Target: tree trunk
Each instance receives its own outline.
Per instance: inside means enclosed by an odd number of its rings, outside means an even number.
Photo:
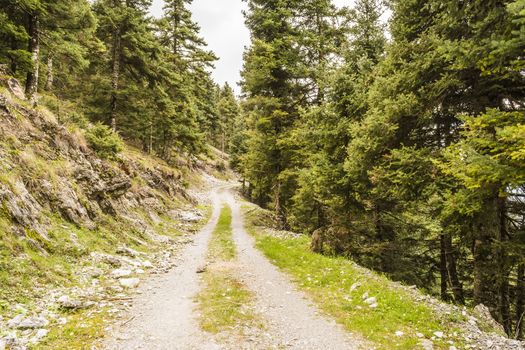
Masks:
[[[449,283],[452,290],[454,299],[456,303],[463,304],[464,302],[463,288],[459,280],[457,271],[456,256],[452,243],[452,236],[449,234],[444,234],[444,242],[445,256],[447,268],[447,274]]]
[[[153,122],[150,123],[149,141],[149,147],[148,152],[149,154],[153,154]]]
[[[525,264],[521,263],[518,267],[517,275],[516,294],[516,339],[523,339],[524,334],[523,329],[524,329],[525,307]]]
[[[47,61],[47,76],[46,83],[45,87],[47,91],[51,91],[53,89],[54,77],[53,58],[52,56],[48,56]]]
[[[282,212],[281,201],[281,182],[278,180],[276,187],[275,200],[274,198],[275,214],[278,221],[278,224],[281,229],[285,229],[285,221],[284,216]]]
[[[507,259],[507,255],[505,250],[504,243],[507,239],[508,235],[506,217],[507,213],[506,198],[498,198],[499,231],[498,239],[500,243],[498,250],[498,258],[499,272],[498,291],[499,297],[498,299],[499,303],[498,307],[500,316],[500,321],[504,327],[505,331],[509,334],[511,333],[512,324],[510,314],[509,291],[509,283],[508,279],[509,275],[509,271]]]
[[[121,53],[121,32],[119,27],[117,27],[114,33],[113,51],[112,64],[112,84],[111,107],[111,126],[114,131],[117,131],[117,118],[116,114],[117,108],[117,95],[119,86]]]
[[[39,17],[36,13],[32,15],[30,15],[29,24],[29,33],[30,37],[28,50],[31,54],[31,58],[32,68],[27,74],[26,85],[26,95],[29,100],[34,104],[36,100],[36,95],[38,91],[39,69],[40,40],[39,35]]]
[[[448,276],[446,256],[446,249],[445,236],[443,233],[440,237],[440,275],[441,299],[448,301],[447,284]]]
[[[11,59],[10,70],[11,68],[11,74],[14,76],[16,76],[17,68],[17,60],[15,59]],[[12,39],[11,40],[11,48],[13,51],[17,49],[17,44],[14,38]]]
[[[491,198],[487,198],[483,204],[483,210],[477,219],[475,236],[473,248],[473,254],[474,260],[473,267],[474,271],[473,294],[475,304],[484,304],[493,312],[497,310],[498,298],[497,292],[498,286],[498,280],[497,276],[499,268],[496,258],[493,244],[492,242],[499,236],[499,222],[498,213],[497,192]]]

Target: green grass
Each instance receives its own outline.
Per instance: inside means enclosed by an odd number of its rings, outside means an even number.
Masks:
[[[28,310],[34,310],[37,303],[51,291],[74,287],[82,288],[92,280],[77,272],[92,266],[100,268],[104,273],[114,268],[103,262],[95,261],[89,256],[91,252],[115,254],[117,247],[123,245],[145,253],[158,252],[166,249],[166,245],[153,239],[141,225],[134,225],[120,216],[107,215],[91,203],[81,185],[72,178],[72,162],[70,158],[58,154],[56,149],[44,141],[33,138],[31,142],[23,142],[22,135],[33,130],[33,122],[27,118],[27,113],[14,105],[9,120],[13,122],[11,127],[0,132],[0,184],[7,187],[17,195],[15,183],[22,182],[43,206],[39,222],[47,228],[48,241],[35,232],[15,225],[5,203],[0,200],[0,317],[7,321],[15,314],[11,306],[21,302]],[[46,349],[90,349],[94,339],[98,339],[105,325],[106,316],[91,309],[68,315],[69,322],[50,333],[44,346],[37,347]],[[132,209],[125,216],[144,221],[155,233],[175,239],[185,233],[191,234],[199,229],[210,215],[209,207],[201,207],[207,216],[201,222],[183,225],[168,215],[170,209],[176,209],[192,204],[178,190],[173,194],[151,185],[149,190],[166,208],[165,214],[150,215],[145,207]],[[148,155],[130,146],[126,146],[124,160],[104,163],[104,179],[120,173],[122,165],[127,163],[136,175],[131,191],[139,194],[144,186],[149,186],[143,173],[145,169],[162,173],[174,181],[183,182],[185,176],[189,178],[199,178],[194,172],[175,168],[156,157]],[[96,215],[92,215],[95,228],[90,229],[70,223],[59,214],[53,198],[48,199],[41,187],[43,178],[51,183],[50,191],[57,194],[64,182],[68,182],[84,207],[96,210]],[[68,123],[70,141],[81,145],[85,140],[78,135],[78,127]],[[38,109],[38,113],[50,120],[55,118],[44,109]],[[99,279],[100,286],[106,287],[109,282],[105,273]],[[1,337],[6,329],[0,329]]]
[[[264,234],[264,228],[248,224],[248,231],[256,237],[256,245],[274,264],[289,274],[302,290],[306,291],[317,305],[327,314],[333,317],[348,330],[359,334],[373,343],[380,349],[420,349],[417,333],[421,333],[429,340],[435,331],[444,331],[446,338],[434,340],[434,348],[439,349],[448,349],[450,345],[446,341],[453,341],[456,347],[461,348],[460,332],[454,321],[462,318],[461,314],[447,315],[437,315],[428,306],[414,300],[413,296],[384,277],[360,267],[348,259],[337,257],[329,257],[313,253],[309,249],[310,239],[304,235],[299,238],[280,238]],[[363,295],[366,291],[370,297],[377,297],[378,307],[374,309],[364,302]],[[405,333],[400,338],[394,334],[398,331]]]
[[[64,314],[68,321],[65,325],[61,326],[52,327],[50,332],[43,342],[29,348],[32,349],[46,350],[57,349],[86,350],[93,348],[90,346],[104,337],[104,328],[109,319],[107,311],[103,309],[95,313],[90,311],[78,311],[71,314]]]
[[[218,223],[214,230],[209,246],[208,257],[213,263],[209,265],[203,276],[204,285],[196,299],[199,304],[200,318],[200,325],[203,330],[215,334],[236,329],[242,331],[240,326],[257,327],[262,327],[256,315],[249,307],[253,300],[253,295],[235,276],[235,265],[236,249],[232,238],[231,217],[231,209],[226,205],[221,211]]]
[[[232,238],[231,219],[232,221],[230,206],[224,206],[221,211],[217,225],[214,230],[209,246],[209,255],[211,259],[218,259],[224,261],[230,261],[236,257],[236,248]]]
[[[223,267],[213,266],[208,269],[203,278],[205,286],[198,296],[200,315],[200,325],[203,330],[215,334],[233,329],[238,325],[246,325],[256,322],[256,317],[251,309],[245,307],[250,304],[253,298],[252,293],[246,289],[244,285],[234,277],[232,271],[227,267]]]

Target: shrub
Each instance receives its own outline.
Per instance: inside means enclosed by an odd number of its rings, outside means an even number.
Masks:
[[[119,135],[112,130],[107,126],[101,123],[97,123],[86,131],[86,138],[88,142],[91,147],[101,158],[108,159],[115,159],[117,154],[121,152],[123,148],[123,143]]]

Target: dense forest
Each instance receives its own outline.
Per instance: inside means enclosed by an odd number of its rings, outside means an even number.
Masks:
[[[88,122],[96,123],[92,132],[100,142],[110,147],[112,130],[128,141],[167,160],[175,160],[177,154],[198,155],[205,151],[206,141],[225,149],[228,118],[234,118],[238,106],[230,86],[218,87],[211,78],[210,71],[216,58],[212,52],[208,51],[188,8],[190,0],[165,1],[163,18],[155,19],[149,13],[152,0],[99,0],[92,2],[85,0],[24,0],[20,1],[2,0],[0,4],[0,63],[13,75],[25,83],[27,98],[34,103],[45,105],[62,118],[86,126]]]
[[[246,24],[251,32],[253,44],[246,53],[243,74],[243,117],[233,138],[233,164],[249,184],[248,193],[257,203],[272,209],[278,217],[282,227],[312,235],[312,249],[327,254],[341,254],[407,283],[417,285],[452,302],[473,305],[481,303],[487,305],[509,334],[522,336],[525,295],[525,74],[524,67],[525,31],[525,1],[487,1],[357,0],[353,8],[337,9],[327,0],[294,1],[250,0]],[[387,9],[393,13],[387,26],[381,18]]]
[[[207,143],[231,155],[231,164],[243,180],[249,198],[274,212],[281,228],[312,235],[312,249],[319,253],[345,256],[398,280],[421,287],[449,302],[471,305],[486,304],[510,336],[524,337],[525,301],[525,0],[388,0],[356,0],[352,7],[337,8],[328,0],[247,0],[246,22],[253,43],[245,52],[240,102],[229,85],[218,87],[210,72],[217,57],[207,49],[189,10],[190,0],[165,0],[164,15],[157,20],[148,13],[152,0],[0,0],[0,71],[25,82],[25,93],[31,104],[46,106],[63,120],[84,127],[93,146],[116,154],[120,138],[175,165],[180,154],[197,156],[207,152]],[[387,11],[393,13],[386,24],[384,18]]]

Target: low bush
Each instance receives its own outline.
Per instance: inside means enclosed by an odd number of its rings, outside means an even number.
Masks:
[[[97,123],[86,131],[86,138],[90,146],[101,158],[108,159],[115,159],[118,154],[123,150],[123,142],[119,135],[112,130],[107,126],[101,123]]]

